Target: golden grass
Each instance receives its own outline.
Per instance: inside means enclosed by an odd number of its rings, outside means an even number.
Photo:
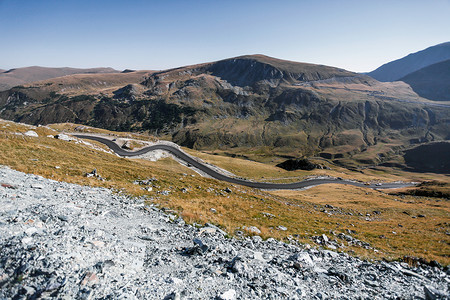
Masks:
[[[132,132],[113,132],[105,129],[97,128],[89,126],[76,124],[72,123],[58,123],[56,124],[50,124],[46,127],[59,131],[73,133],[75,132],[80,134],[85,133],[92,133],[106,135],[112,135],[115,137],[136,139],[144,141],[149,141],[154,142],[158,140],[157,138],[148,134],[143,134]],[[136,147],[141,144],[136,143]]]
[[[347,229],[355,231],[354,237],[371,244],[378,252],[348,245],[345,241],[337,240],[345,246],[339,250],[357,254],[362,257],[396,259],[408,255],[437,260],[445,265],[450,263],[448,238],[450,209],[448,201],[436,198],[390,195],[370,189],[339,185],[325,185],[302,191],[277,191],[267,192],[229,184],[205,178],[169,159],[154,162],[138,159],[126,159],[102,152],[85,145],[45,137],[57,133],[58,126],[36,128],[40,138],[24,137],[13,133],[30,130],[23,125],[0,121],[0,164],[9,166],[20,171],[41,175],[48,178],[86,185],[106,187],[124,191],[131,195],[145,196],[151,202],[175,211],[189,222],[203,223],[209,222],[222,226],[231,234],[244,226],[256,226],[262,231],[261,236],[265,238],[272,237],[283,239],[292,235],[301,242],[313,244],[311,237],[325,233],[332,238],[330,231],[345,233]],[[304,177],[316,172],[298,171],[292,173],[267,165],[242,160],[188,151],[239,175],[248,178],[280,179],[286,177]],[[403,177],[405,173],[388,175],[388,170],[372,170],[366,174],[336,168],[327,173],[343,177],[367,179],[376,178],[388,180]],[[150,192],[133,183],[133,180],[157,177]],[[95,178],[86,178],[84,174],[95,169],[106,181],[101,181]],[[284,231],[276,229],[280,224],[288,229]],[[336,210],[325,208],[326,204],[332,205]],[[418,215],[425,215],[425,218],[411,218]],[[370,221],[366,221],[367,213],[371,214]],[[169,195],[163,195],[160,191],[169,191]],[[230,194],[224,190],[228,187],[232,189]],[[373,215],[374,210],[382,213]]]
[[[450,240],[446,234],[450,229],[449,217],[450,213],[450,203],[444,199],[419,197],[390,195],[369,189],[338,185],[328,185],[302,191],[275,191],[270,193],[293,201],[306,202],[319,207],[327,212],[316,213],[317,219],[329,219],[324,229],[344,232],[348,229],[357,232],[352,236],[369,243],[381,252],[374,255],[391,259],[405,255],[410,255],[440,260],[448,264],[450,260]],[[363,249],[352,249],[362,256]],[[327,204],[333,206],[334,209],[324,208]],[[426,217],[417,217],[422,214]]]

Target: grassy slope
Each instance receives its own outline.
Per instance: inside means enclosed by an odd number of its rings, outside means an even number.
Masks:
[[[111,188],[135,195],[146,195],[150,201],[174,210],[190,222],[210,222],[221,225],[231,233],[243,226],[256,226],[261,229],[263,237],[285,238],[294,235],[302,242],[312,243],[310,237],[324,233],[331,237],[330,229],[337,233],[355,230],[353,236],[372,245],[378,252],[353,246],[348,247],[345,241],[338,240],[346,247],[340,249],[363,257],[394,259],[409,255],[438,260],[444,264],[450,264],[450,248],[448,239],[450,208],[449,202],[441,199],[406,196],[393,196],[368,189],[337,185],[320,186],[303,191],[279,191],[267,192],[228,184],[201,177],[188,168],[182,167],[169,158],[155,162],[136,159],[125,159],[93,149],[85,145],[48,138],[47,134],[55,134],[56,130],[45,127],[36,128],[40,138],[23,137],[12,133],[28,131],[28,127],[10,122],[0,121],[0,164],[8,165],[17,170],[41,175],[52,179]],[[264,178],[304,177],[317,172],[298,171],[293,173],[277,170],[273,166],[190,151],[195,154],[241,176],[255,179]],[[376,178],[390,180],[404,178],[409,174],[401,173],[388,176],[382,170],[368,171],[364,174],[337,169],[330,171],[331,175],[368,180]],[[157,177],[152,192],[145,191],[132,180]],[[95,168],[106,181],[83,176]],[[280,231],[275,228],[280,225],[287,227],[288,231]],[[274,214],[274,218],[264,217],[263,212]],[[326,209],[325,204],[334,205],[335,210]],[[233,192],[227,193],[223,190],[229,186]],[[166,196],[159,193],[164,190],[171,192]],[[60,130],[67,127],[59,125],[54,127]],[[411,218],[420,214],[426,218]],[[381,211],[379,215],[373,215],[373,211]],[[218,213],[212,213],[211,208],[215,208]],[[372,214],[366,222],[367,213]],[[325,208],[330,214],[322,212]],[[449,177],[442,175],[443,180]]]

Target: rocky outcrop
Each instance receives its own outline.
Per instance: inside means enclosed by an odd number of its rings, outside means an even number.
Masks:
[[[292,241],[288,244],[271,239],[264,241],[258,236],[237,239],[225,237],[223,231],[209,223],[202,228],[191,226],[175,215],[165,213],[152,205],[146,205],[143,199],[127,197],[103,188],[92,188],[44,179],[39,176],[25,174],[3,167],[0,171],[0,268],[0,299],[68,298],[73,299],[122,298],[145,299],[266,299],[383,298],[424,298],[431,299],[448,298],[449,271],[436,264],[411,267],[404,263],[370,262],[328,250],[316,249]]]

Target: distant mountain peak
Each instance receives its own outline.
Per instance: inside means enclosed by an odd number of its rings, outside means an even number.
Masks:
[[[389,81],[396,81],[405,76],[418,70],[436,63],[450,59],[450,42],[445,42],[408,55],[404,57],[385,64],[367,74],[370,76],[380,81],[388,82]]]
[[[291,83],[299,81],[310,81],[326,79],[337,77],[355,76],[356,74],[345,70],[328,66],[305,63],[279,59],[260,54],[245,55],[213,62],[207,67],[207,71],[211,72],[215,76],[219,77],[239,86],[251,86],[257,82],[265,80],[287,82]]]

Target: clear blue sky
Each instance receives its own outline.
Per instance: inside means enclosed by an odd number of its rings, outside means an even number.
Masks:
[[[5,69],[35,65],[54,67],[88,67],[109,66],[119,69],[161,69],[217,60],[247,54],[263,54],[284,59],[329,65],[360,72],[372,70],[384,63],[439,43],[450,41],[450,0],[374,0],[370,1],[324,0],[280,0],[276,1],[258,0],[209,0],[197,1],[167,0],[155,1],[125,0],[0,0],[0,68]]]

